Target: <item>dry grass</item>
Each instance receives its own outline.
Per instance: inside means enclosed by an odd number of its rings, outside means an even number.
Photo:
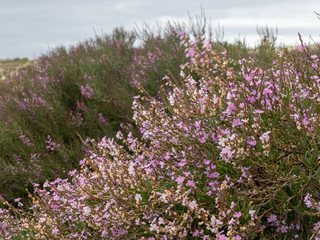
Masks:
[[[26,58],[21,59],[17,58],[15,59],[10,59],[0,60],[0,80],[5,80],[9,76],[15,72],[26,67],[30,65],[32,61],[31,61]]]

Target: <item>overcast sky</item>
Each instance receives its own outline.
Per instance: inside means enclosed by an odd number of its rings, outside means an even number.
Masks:
[[[204,10],[206,17],[211,20],[212,28],[217,28],[219,24],[224,30],[224,39],[233,42],[235,38],[241,38],[246,37],[247,42],[252,46],[258,43],[259,37],[256,31],[257,26],[263,27],[267,25],[270,28],[278,28],[278,43],[290,45],[298,44],[298,31],[306,42],[310,42],[310,35],[316,42],[320,42],[320,21],[314,11],[320,12],[320,0],[50,0],[0,0],[0,59],[8,58],[25,57],[32,59],[38,57],[58,45],[70,46],[95,36],[95,32],[99,35],[112,32],[115,27],[123,27],[127,30],[131,30],[136,26],[142,26],[144,21],[152,25],[158,22],[162,23],[168,20],[188,21],[188,13],[192,16],[201,15],[201,6]]]

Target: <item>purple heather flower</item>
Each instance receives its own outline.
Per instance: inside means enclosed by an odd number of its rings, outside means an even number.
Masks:
[[[185,179],[184,177],[179,177],[175,179],[177,180],[176,181],[179,185],[183,183]]]
[[[265,112],[262,110],[256,110],[252,113],[256,113],[261,114]]]
[[[241,212],[235,212],[235,215],[234,213],[233,217],[238,218],[240,218],[242,214]]]
[[[187,181],[186,186],[195,187],[195,184],[193,180],[188,180],[188,183]]]
[[[225,160],[226,162],[230,162],[228,161],[232,158],[235,151],[236,150],[231,151],[231,147],[229,146],[227,146],[223,148],[220,154],[220,155],[224,161]]]
[[[234,240],[241,240],[243,238],[239,235],[236,235],[234,238]]]
[[[136,194],[135,197],[136,202],[139,203],[141,203],[139,202],[143,199],[142,198],[140,194]]]
[[[303,51],[307,48],[303,45],[300,45],[298,49],[298,51]]]
[[[197,236],[198,236],[200,232],[199,232],[198,228],[193,234],[192,236],[196,237]]]
[[[223,234],[219,234],[218,236],[218,240],[226,240],[229,238],[227,236]]]
[[[251,146],[255,146],[256,145],[256,141],[254,140],[249,140],[248,142]]]
[[[192,209],[196,208],[198,205],[196,201],[192,201],[191,204],[190,202],[188,206]]]
[[[255,210],[250,210],[249,213],[251,217],[252,218],[253,218],[256,212]]]
[[[226,56],[227,52],[227,50],[224,51],[219,53],[223,54],[222,55]]]
[[[242,124],[241,120],[238,118],[236,119],[234,119],[232,123],[232,127],[238,126]]]
[[[218,178],[220,176],[219,172],[214,172],[212,173],[207,177],[212,178]]]
[[[265,144],[269,142],[269,133],[272,131],[268,131],[264,133],[258,138],[262,141],[263,144]]]
[[[200,121],[196,121],[194,125],[195,125],[196,128],[200,128],[201,124],[201,119]]]
[[[282,233],[287,233],[288,231],[288,227],[283,225],[276,230]]]
[[[271,223],[276,221],[277,220],[277,216],[275,215],[270,215],[270,216],[267,220],[268,223]]]

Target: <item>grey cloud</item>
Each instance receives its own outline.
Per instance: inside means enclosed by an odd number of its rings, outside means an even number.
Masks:
[[[144,21],[150,24],[155,24],[156,19],[163,19],[163,17],[169,17],[177,19],[188,19],[188,11],[191,16],[200,15],[202,6],[208,19],[210,19],[215,23],[219,21],[228,23],[225,27],[226,38],[232,39],[242,35],[255,35],[257,40],[256,28],[257,24],[255,22],[272,27],[278,26],[280,36],[296,38],[298,30],[306,35],[319,35],[318,27],[320,23],[313,11],[320,11],[320,2],[316,0],[304,0],[301,4],[301,0],[271,0],[267,1],[261,0],[201,0],[197,1],[191,0],[178,1],[168,0],[157,1],[153,0],[125,0],[121,1],[107,0],[57,0],[53,1],[33,0],[0,0],[0,58],[26,57],[33,58],[48,50],[48,46],[52,46],[59,43],[68,45],[94,37],[94,29],[98,35],[102,32],[109,33],[117,26],[123,26],[128,29],[132,29],[136,25],[141,25]],[[249,23],[244,20],[250,17]],[[233,25],[237,22],[241,24]]]

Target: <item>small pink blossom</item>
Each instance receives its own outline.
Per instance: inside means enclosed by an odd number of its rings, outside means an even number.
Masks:
[[[256,141],[254,140],[250,140],[246,141],[252,146],[255,146],[256,145]]]
[[[271,223],[276,221],[277,220],[277,216],[275,215],[270,215],[270,216],[267,220],[268,223]]]
[[[175,179],[177,180],[176,181],[179,185],[183,183],[185,179],[184,177],[179,177]]]
[[[196,201],[192,201],[191,204],[190,202],[188,206],[192,209],[198,208],[197,207],[198,205]]]
[[[269,140],[269,135],[271,131],[268,131],[264,133],[258,138],[262,141],[263,145],[264,144],[268,143],[270,139]]]
[[[298,49],[298,51],[303,51],[307,48],[303,45],[300,45]]]
[[[240,218],[242,214],[241,212],[235,212],[235,215],[234,213],[233,217],[238,218]]]
[[[142,198],[140,194],[136,194],[135,197],[136,202],[139,203],[142,201]]]
[[[226,56],[227,52],[227,50],[226,50],[222,52],[219,52],[224,56]]]
[[[193,180],[188,180],[186,184],[186,186],[195,187],[195,184]]]

